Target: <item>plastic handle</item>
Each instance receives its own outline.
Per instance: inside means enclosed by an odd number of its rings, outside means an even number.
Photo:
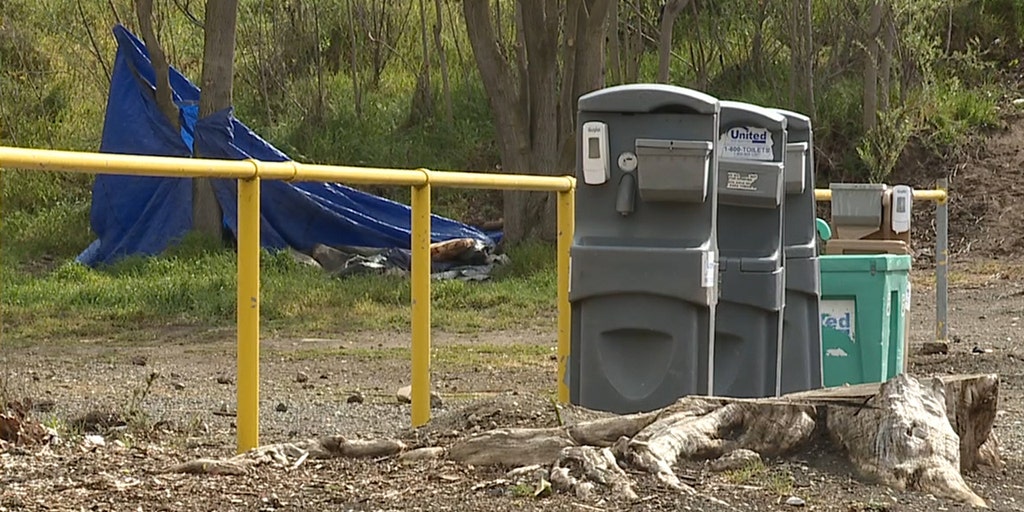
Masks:
[[[832,235],[832,231],[828,223],[824,220],[820,218],[816,218],[816,225],[817,231],[819,235],[822,240],[826,241],[830,240]]]

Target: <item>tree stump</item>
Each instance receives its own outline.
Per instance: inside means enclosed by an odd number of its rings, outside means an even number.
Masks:
[[[639,499],[624,466],[648,472],[670,487],[688,493],[697,492],[675,474],[674,468],[679,459],[708,460],[741,450],[747,455],[783,456],[808,445],[813,439],[824,438],[843,451],[859,474],[898,489],[915,489],[983,508],[987,503],[970,489],[960,473],[985,465],[1000,467],[998,444],[992,432],[998,399],[998,377],[994,375],[953,376],[920,380],[904,373],[884,383],[823,389],[766,399],[738,399],[715,397],[684,397],[662,410],[597,419],[554,428],[499,428],[458,439],[446,449],[431,450],[431,458],[443,456],[468,465],[494,465],[540,469],[555,488],[586,498],[602,487],[624,502]],[[270,445],[236,456],[223,466],[206,459],[180,465],[169,471],[242,473],[247,466],[268,463],[276,466],[299,465],[306,457],[325,458],[341,457],[394,456],[406,451],[406,444],[396,440],[350,440],[337,436],[295,444]]]

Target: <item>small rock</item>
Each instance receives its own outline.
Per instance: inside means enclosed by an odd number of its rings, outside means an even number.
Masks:
[[[924,342],[919,352],[923,355],[948,354],[949,350],[949,344],[945,342]]]
[[[795,496],[790,496],[785,503],[790,506],[797,507],[804,507],[806,504],[805,500]]]
[[[226,385],[234,383],[233,382],[233,378],[229,375],[225,374],[217,377],[217,383],[220,384]]]
[[[729,471],[742,469],[761,462],[761,458],[758,453],[747,449],[736,449],[711,462],[710,467],[711,470],[717,472]]]
[[[364,403],[365,399],[361,392],[357,391],[349,396],[346,401],[348,403]]]
[[[105,446],[105,441],[103,436],[97,435],[85,435],[84,438],[87,444],[98,446]]]
[[[278,403],[275,409],[278,412],[286,412],[288,411],[288,407],[283,403]]]
[[[176,390],[180,391],[185,389],[186,387],[183,383],[177,382],[172,382],[172,387]]]
[[[398,459],[400,462],[409,463],[417,461],[438,459],[444,456],[445,449],[441,447],[426,447],[408,451],[401,454]]]
[[[396,394],[396,397],[399,403],[403,403],[407,404],[411,403],[411,393],[412,391],[411,386],[406,385],[399,389]],[[443,403],[440,396],[432,390],[430,394],[431,400],[431,408],[438,408],[442,407]]]
[[[309,379],[308,375],[301,371],[296,374],[295,381],[298,383],[304,383],[308,381]]]
[[[134,356],[131,360],[131,364],[138,366],[145,366],[147,363],[147,359],[143,356]]]

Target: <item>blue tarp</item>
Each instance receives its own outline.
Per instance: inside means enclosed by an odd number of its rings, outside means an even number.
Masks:
[[[174,100],[180,111],[180,132],[175,130],[158,108],[154,95],[155,74],[144,43],[121,25],[112,29],[118,44],[105,117],[100,151],[110,153],[190,157],[195,153],[206,158],[286,161],[290,158],[258,136],[236,118],[230,108],[198,120],[199,89],[173,67],[169,71]],[[411,212],[408,206],[338,184],[270,181],[261,184],[261,245],[269,249],[291,248],[309,253],[315,245],[409,249]],[[98,238],[77,259],[90,266],[109,264],[129,255],[157,255],[182,238],[192,227],[192,179],[166,178],[97,175],[93,188],[91,225]],[[436,215],[432,217],[432,238],[435,242],[458,238],[472,238],[492,247],[496,240],[476,228]],[[236,181],[219,179],[213,181],[215,193],[223,213],[223,226],[236,234]]]

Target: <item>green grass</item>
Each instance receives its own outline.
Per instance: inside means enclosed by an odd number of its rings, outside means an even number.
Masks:
[[[29,269],[13,270],[9,264],[0,290],[5,339],[12,341],[65,340],[87,337],[132,336],[139,332],[181,326],[212,328],[233,326],[235,320],[236,272],[234,251],[214,248],[202,241],[187,240],[182,245],[156,258],[131,257],[107,268],[92,269],[68,260],[45,272]],[[408,329],[410,322],[410,289],[408,279],[394,276],[356,276],[340,279],[294,261],[287,253],[263,254],[261,272],[262,295],[261,312],[264,330],[271,335],[313,335],[343,331]],[[556,303],[555,255],[552,246],[525,245],[510,252],[513,263],[497,271],[490,282],[435,281],[432,286],[432,323],[435,328],[457,332],[506,329],[538,325],[554,326]],[[33,237],[21,232],[13,238],[32,241]]]
[[[787,470],[779,468],[770,468],[762,462],[754,462],[742,468],[728,471],[723,474],[725,479],[737,485],[746,485],[762,487],[768,491],[779,496],[786,496],[792,494],[794,487],[793,477]]]

